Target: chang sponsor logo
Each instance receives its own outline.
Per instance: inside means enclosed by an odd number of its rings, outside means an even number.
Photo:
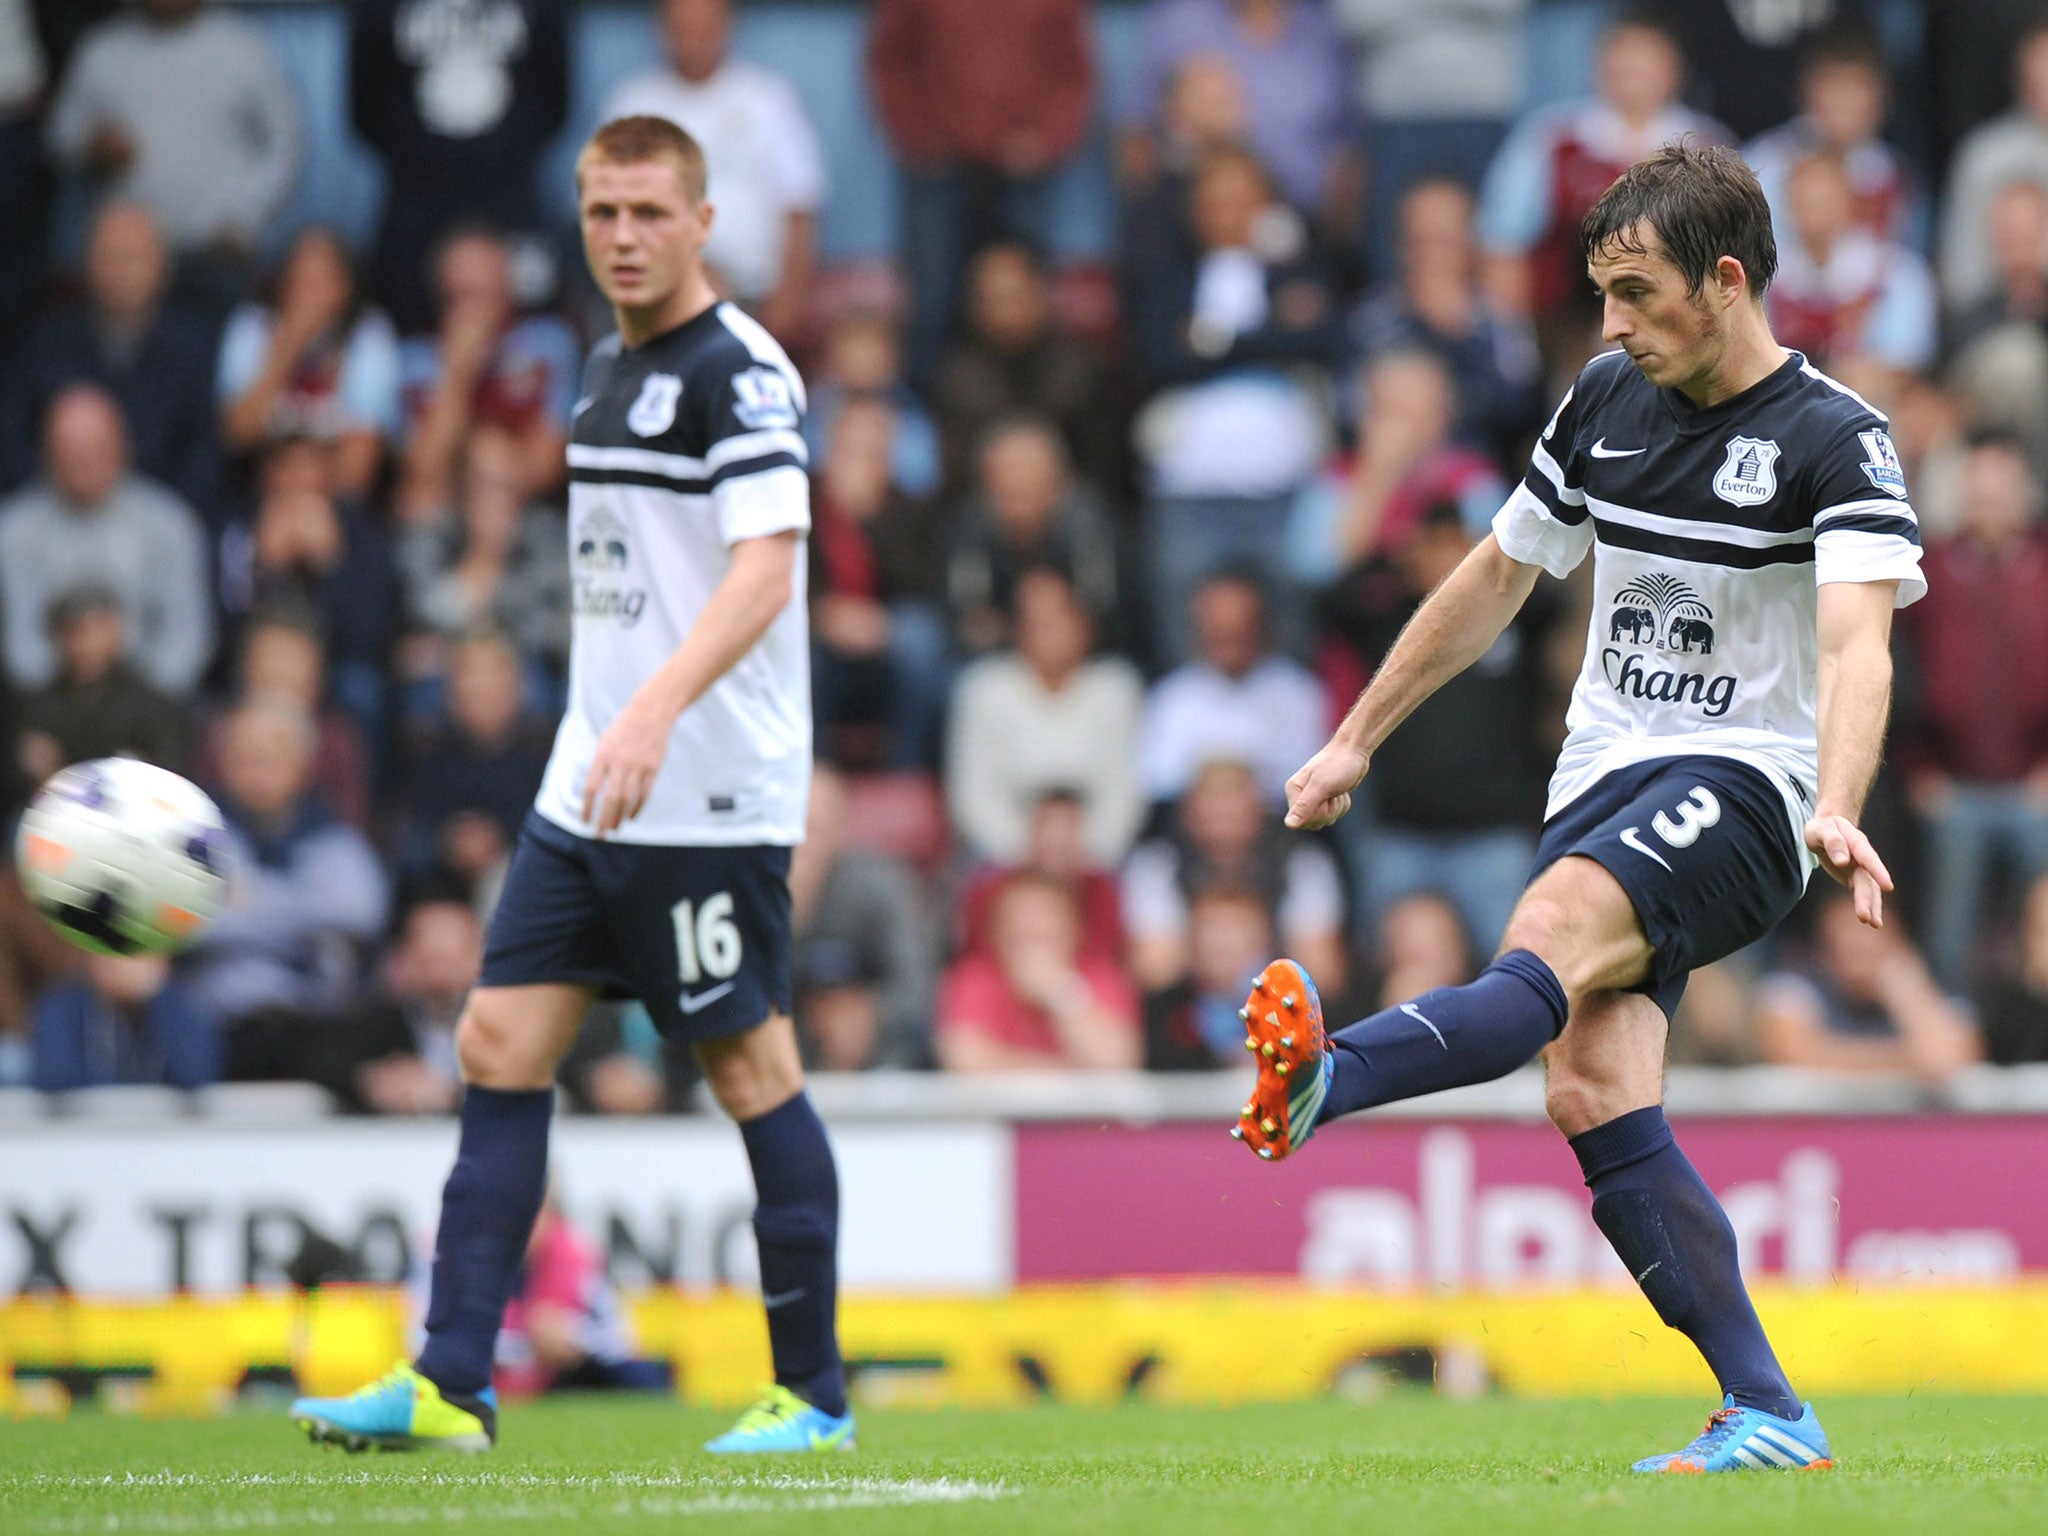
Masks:
[[[1686,667],[1674,658],[1713,655],[1716,640],[1712,611],[1690,586],[1662,573],[1637,578],[1619,592],[1609,618],[1606,648],[1600,652],[1604,674],[1615,691],[1637,700],[1698,705],[1708,719],[1727,715],[1737,690],[1737,679],[1730,674],[1710,675]]]
[[[601,507],[582,513],[575,522],[571,545],[575,573],[571,597],[572,613],[578,617],[615,620],[629,628],[638,623],[644,612],[648,595],[644,588],[619,585],[607,579],[624,574],[632,565],[630,544],[623,522]]]

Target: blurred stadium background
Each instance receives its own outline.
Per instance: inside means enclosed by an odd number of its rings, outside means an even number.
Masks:
[[[1518,889],[1588,618],[1582,592],[1550,583],[1493,655],[1416,717],[1376,763],[1371,801],[1326,840],[1281,837],[1276,793],[1436,578],[1479,536],[1563,384],[1596,343],[1570,243],[1576,216],[1627,161],[1683,131],[1747,144],[1773,196],[1785,266],[1771,302],[1780,334],[1890,412],[1928,542],[1932,593],[1901,621],[1896,728],[1868,825],[1897,873],[1901,922],[1873,936],[1821,895],[1779,939],[1697,977],[1673,1036],[1670,1104],[1695,1161],[1726,1202],[1785,1361],[1804,1391],[2048,1391],[2048,1201],[2048,532],[2048,6],[2029,0],[1710,0],[1629,10],[1588,0],[750,0],[304,0],[0,1],[0,810],[66,762],[125,750],[196,776],[229,811],[247,878],[239,908],[179,964],[81,961],[0,884],[0,1409],[213,1411],[250,1392],[346,1389],[395,1359],[454,1134],[451,1029],[509,838],[537,782],[559,698],[573,570],[561,526],[560,451],[582,351],[602,322],[575,255],[569,163],[585,132],[616,109],[670,111],[709,143],[724,281],[785,340],[812,382],[820,791],[798,873],[798,1023],[842,1161],[846,1343],[865,1402],[1240,1401],[1433,1382],[1446,1393],[1702,1393],[1709,1381],[1600,1241],[1533,1072],[1332,1130],[1312,1159],[1262,1168],[1223,1135],[1242,1093],[1231,1014],[1249,971],[1277,946],[1310,960],[1339,1016],[1470,975]],[[601,1009],[565,1075],[554,1165],[572,1299],[625,1352],[664,1362],[695,1401],[740,1402],[765,1371],[741,1148],[635,1009]],[[1273,1376],[1245,1323],[1306,1290],[1302,1348]],[[1034,1001],[1047,974],[1086,981],[1088,1017],[1059,1020]],[[523,1334],[507,1370],[548,1385]]]

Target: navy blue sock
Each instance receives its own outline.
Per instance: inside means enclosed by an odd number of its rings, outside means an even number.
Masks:
[[[1592,1216],[1665,1323],[1691,1339],[1734,1402],[1786,1417],[1798,1417],[1801,1407],[1770,1345],[1743,1284],[1733,1228],[1719,1202],[1679,1148],[1660,1106],[1631,1112],[1569,1139],[1593,1195]]]
[[[1475,980],[1459,988],[1440,988],[1333,1033],[1334,1074],[1320,1120],[1453,1087],[1490,1081],[1529,1063],[1564,1027],[1569,1009],[1565,992],[1549,966],[1530,951],[1514,950],[1497,957]]]
[[[447,1395],[472,1396],[490,1386],[495,1341],[545,1193],[548,1137],[554,1090],[505,1091],[469,1086],[463,1097],[458,1157],[444,1188],[426,1324],[427,1340],[415,1367]]]
[[[776,1381],[825,1412],[836,1415],[846,1412],[845,1381],[836,1333],[836,1255],[838,1188],[835,1162],[824,1127],[805,1093],[769,1112],[739,1125],[757,1188],[758,1203],[753,1220]]]

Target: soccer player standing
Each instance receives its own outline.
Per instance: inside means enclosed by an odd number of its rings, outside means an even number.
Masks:
[[[457,1162],[444,1190],[424,1348],[417,1359],[344,1399],[300,1399],[290,1412],[315,1437],[350,1446],[488,1448],[497,1435],[490,1381],[494,1341],[542,1199],[555,1072],[596,995],[637,995],[668,1038],[688,1041],[718,1102],[738,1122],[757,1187],[755,1226],[776,1383],[710,1450],[736,1452],[851,1449],[853,1434],[835,1328],[838,1191],[832,1149],[806,1094],[790,1017],[790,848],[802,837],[812,752],[802,547],[810,523],[801,380],[772,336],[710,288],[701,254],[713,220],[701,147],[664,119],[629,116],[599,128],[577,161],[581,224],[589,270],[614,309],[619,332],[594,349],[568,447],[574,620],[569,699],[538,800],[521,834],[490,929],[482,971],[456,1031],[466,1085]]]
[[[1611,186],[1584,222],[1590,273],[1603,297],[1607,352],[1586,366],[1534,449],[1532,467],[1485,539],[1422,607],[1331,740],[1290,780],[1288,825],[1316,829],[1344,815],[1378,745],[1426,696],[1489,649],[1544,570],[1562,578],[1593,551],[1595,608],[1533,873],[1494,960],[1470,985],[1436,990],[1326,1036],[1313,986],[1296,962],[1275,960],[1255,984],[1245,1015],[1258,1083],[1235,1134],[1268,1160],[1290,1155],[1329,1117],[1506,1074],[1540,1055],[1547,1071],[1547,1110],[1581,1162],[1597,1222],[1665,1323],[1690,1337],[1716,1375],[1725,1404],[1685,1449],[1637,1463],[1637,1470],[1686,1472],[1832,1465],[1826,1436],[1781,1369],[1745,1290],[1728,1217],[1675,1143],[1660,1104],[1667,1023],[1691,971],[1763,937],[1793,908],[1816,864],[1853,890],[1859,918],[1879,926],[1890,875],[1857,822],[1879,758],[1889,699],[1891,614],[1923,593],[1917,524],[1883,416],[1773,339],[1761,301],[1777,263],[1768,208],[1754,176],[1732,151],[1678,145],[1638,163]]]

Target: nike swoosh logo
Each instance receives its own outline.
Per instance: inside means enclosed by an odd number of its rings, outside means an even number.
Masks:
[[[764,1309],[773,1310],[801,1299],[807,1295],[807,1289],[799,1287],[784,1293],[763,1296]]]
[[[1425,1015],[1411,1003],[1403,1003],[1399,1010],[1423,1023],[1437,1039],[1440,1045],[1448,1052],[1448,1044],[1438,1027]]]
[[[1639,448],[1631,450],[1614,450],[1606,448],[1604,437],[1593,445],[1590,451],[1592,458],[1611,459],[1641,455],[1647,448]]]
[[[685,1015],[692,1015],[733,991],[736,983],[728,981],[716,987],[697,993],[684,992],[679,995],[679,1007]]]
[[[1622,830],[1618,837],[1626,845],[1657,863],[1668,871],[1672,871],[1672,866],[1660,855],[1641,841],[1638,835],[1638,828],[1632,826]]]

